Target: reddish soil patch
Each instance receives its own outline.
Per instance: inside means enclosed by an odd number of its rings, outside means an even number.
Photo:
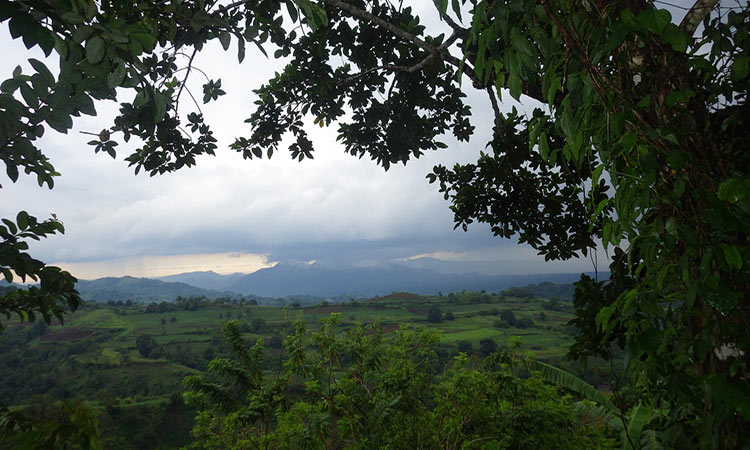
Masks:
[[[559,317],[549,318],[549,314],[547,320],[558,323],[565,323],[572,319],[571,318],[561,317]]]
[[[426,308],[408,308],[407,311],[412,314],[417,315],[424,315],[428,313],[428,309]]]
[[[346,308],[339,306],[327,306],[323,307],[305,308],[304,311],[310,314],[328,314],[332,313],[341,312]]]
[[[64,342],[76,340],[83,339],[91,335],[92,333],[91,331],[78,328],[64,328],[60,330],[55,332],[47,333],[40,337],[40,341],[47,341]]]
[[[381,324],[383,332],[386,333],[391,333],[399,329],[399,325],[396,323],[385,323]]]
[[[371,299],[377,301],[400,300],[415,300],[424,299],[425,297],[416,294],[408,293],[396,293],[388,295],[383,297]]]

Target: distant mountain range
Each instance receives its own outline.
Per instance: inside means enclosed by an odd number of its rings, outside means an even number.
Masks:
[[[532,285],[547,282],[569,285],[580,278],[580,273],[515,275],[494,275],[474,272],[464,273],[455,273],[456,269],[439,262],[422,260],[418,263],[425,266],[442,266],[449,273],[397,264],[373,267],[334,268],[319,264],[285,262],[248,274],[236,273],[223,276],[211,271],[185,273],[157,278],[111,277],[94,280],[79,280],[76,287],[84,299],[103,302],[132,300],[137,302],[172,301],[177,297],[204,296],[208,298],[244,296],[257,299],[262,303],[266,303],[262,297],[274,297],[307,296],[325,298],[369,297],[397,292],[410,292],[420,294],[431,294],[457,292],[463,290],[497,292],[513,287],[531,287],[537,290],[543,290],[549,287]],[[568,286],[564,289],[552,286],[553,291],[566,297],[572,295],[572,287]],[[599,273],[600,279],[609,273]]]
[[[178,281],[205,289],[220,289],[244,295],[253,295],[265,297],[282,297],[300,295],[327,297],[346,295],[357,297],[383,295],[396,291],[405,291],[423,294],[435,294],[468,290],[497,292],[514,286],[523,286],[542,282],[571,283],[580,279],[580,273],[516,275],[492,275],[473,272],[467,273],[444,273],[439,271],[394,264],[374,267],[333,268],[316,263],[310,264],[305,263],[283,262],[272,267],[263,269],[247,275],[238,274],[222,275],[212,272],[194,272],[159,278],[164,281]]]
[[[243,273],[236,273],[225,275],[221,275],[212,271],[200,271],[198,272],[192,272],[154,278],[157,280],[168,282],[176,282],[183,283],[198,287],[205,289],[216,290],[231,290],[230,287],[241,278],[247,275]]]

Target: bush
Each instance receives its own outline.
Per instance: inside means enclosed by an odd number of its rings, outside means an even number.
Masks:
[[[143,334],[136,339],[136,347],[140,354],[144,357],[148,357],[152,350],[157,346],[156,342],[152,336],[145,334]]]
[[[480,341],[480,346],[479,350],[484,356],[488,356],[496,351],[498,347],[496,342],[489,338],[485,338]]]
[[[427,317],[427,321],[431,323],[437,323],[442,322],[442,312],[439,308],[435,307],[431,307],[429,310]]]
[[[457,342],[458,352],[461,352],[469,354],[473,351],[473,345],[471,341],[465,340],[461,340]]]
[[[523,318],[518,320],[517,320],[515,325],[517,328],[524,329],[534,327],[535,325],[532,319],[528,318]]]
[[[513,311],[507,310],[503,310],[500,314],[500,318],[511,326],[516,326],[517,319]]]

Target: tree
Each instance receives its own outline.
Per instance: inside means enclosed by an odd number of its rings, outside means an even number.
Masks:
[[[255,318],[250,322],[251,331],[257,333],[265,329],[265,328],[267,324],[265,320],[261,318]]]
[[[209,363],[207,374],[185,378],[186,402],[198,408],[193,434],[198,438],[191,448],[248,448],[263,447],[285,449],[308,448],[466,448],[481,441],[481,447],[530,449],[545,448],[609,448],[608,429],[596,423],[578,421],[570,396],[561,396],[535,374],[523,378],[518,375],[523,357],[507,352],[489,359],[479,368],[473,368],[465,354],[458,356],[448,368],[439,362],[435,349],[437,334],[429,329],[409,330],[405,328],[386,334],[376,325],[366,327],[356,326],[343,333],[338,326],[339,315],[323,320],[320,332],[310,333],[301,321],[285,339],[282,370],[263,376],[265,354],[261,339],[250,347],[243,341],[236,321],[224,324],[224,336],[233,354],[233,359],[218,358]]]
[[[500,312],[500,319],[506,322],[507,324],[511,326],[515,326],[517,322],[517,319],[513,311],[509,310],[504,310]]]
[[[291,58],[287,68],[257,90],[260,100],[249,118],[253,133],[236,139],[230,147],[249,159],[273,156],[285,135],[292,134],[289,148],[292,158],[312,158],[314,148],[302,125],[305,115],[324,127],[338,122],[338,138],[350,155],[367,156],[385,168],[446,146],[443,135],[467,141],[474,130],[460,83],[463,78],[486,96],[494,112],[493,135],[479,161],[449,168],[439,166],[428,176],[451,203],[457,227],[465,229],[475,221],[487,223],[498,237],[516,236],[550,260],[590,256],[599,240],[608,248],[610,280],[580,279],[574,298],[579,333],[572,357],[611,356],[613,345],[628,349],[628,369],[639,373],[642,398],[678,406],[652,424],[672,439],[669,446],[738,447],[748,431],[750,388],[745,354],[750,350],[750,304],[749,175],[747,90],[750,6],[716,0],[697,0],[679,24],[647,0],[528,0],[453,2],[435,1],[451,35],[430,33],[411,9],[378,0],[279,1],[259,0],[218,6],[213,2],[42,2],[24,0],[2,3],[0,17],[26,44],[59,54],[61,70],[57,80],[41,61],[33,61],[31,76],[17,71],[0,86],[0,155],[13,182],[23,173],[34,175],[51,188],[56,170],[35,143],[47,127],[66,132],[76,114],[95,114],[93,99],[115,98],[129,89],[134,101],[125,103],[113,126],[98,132],[91,146],[114,156],[118,139],[140,138],[144,143],[125,159],[137,170],[157,174],[193,165],[197,155],[215,151],[215,139],[200,113],[185,114],[180,102],[192,60],[180,68],[179,54],[195,55],[209,40],[218,39],[226,50],[234,39],[242,61],[247,43],[275,47],[275,56]],[[46,320],[80,304],[72,276],[28,256],[26,240],[64,231],[54,219],[41,222],[22,212],[1,226],[0,268],[8,280],[15,274],[39,279],[41,287],[14,291],[2,298],[2,314],[41,313]],[[502,95],[524,101],[533,111],[501,110]],[[219,79],[204,84],[204,103],[224,95]],[[192,139],[180,131],[183,122],[196,135]]]
[[[427,321],[431,323],[437,323],[442,322],[443,318],[443,316],[442,312],[439,307],[433,306],[429,308],[427,316]]]
[[[151,353],[157,346],[155,339],[151,336],[146,334],[141,334],[136,340],[136,347],[141,356],[148,357]]]
[[[495,352],[498,348],[497,344],[494,340],[489,338],[486,338],[479,341],[479,349],[482,355],[487,356]]]
[[[461,340],[457,342],[457,348],[459,352],[468,353],[466,354],[471,354],[473,350],[473,345],[471,341],[465,340]]]

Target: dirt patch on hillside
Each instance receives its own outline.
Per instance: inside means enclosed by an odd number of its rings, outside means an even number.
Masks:
[[[425,315],[428,313],[428,309],[426,308],[408,308],[407,311],[412,314],[417,315]]]
[[[92,333],[91,331],[78,328],[64,328],[60,330],[53,332],[49,332],[40,337],[40,341],[65,342],[77,340],[82,339],[89,337]]]
[[[381,324],[383,332],[386,333],[391,333],[399,329],[399,324],[395,323],[385,323]]]

